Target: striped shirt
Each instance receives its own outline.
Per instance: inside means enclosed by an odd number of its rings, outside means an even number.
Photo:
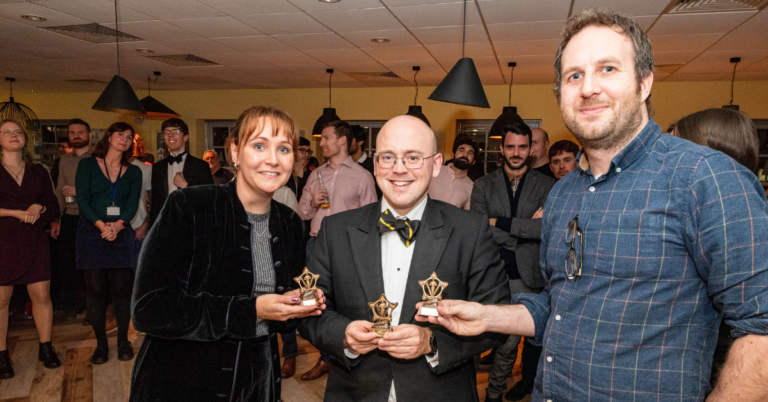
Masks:
[[[558,182],[549,195],[542,224],[541,265],[548,284],[541,294],[517,294],[512,300],[526,306],[534,318],[537,340],[543,347],[532,401],[703,401],[710,391],[710,371],[721,318],[732,328],[732,336],[740,337],[749,334],[768,335],[768,207],[760,181],[747,169],[721,153],[669,135],[662,135],[659,127],[652,119],[636,138],[613,159],[607,174],[594,178],[585,155],[578,154],[579,167]],[[575,246],[578,256],[583,258],[583,276],[567,280],[564,259],[570,248],[565,242],[566,227],[576,215],[583,234],[583,254],[577,238]]]
[[[270,294],[274,293],[275,281],[275,274],[273,266],[269,227],[269,221],[270,211],[264,214],[254,214],[247,211],[248,220],[252,226],[252,232],[251,236],[253,267],[253,296],[258,297],[266,294]],[[262,319],[257,319],[257,336],[263,336],[269,334],[268,320]]]

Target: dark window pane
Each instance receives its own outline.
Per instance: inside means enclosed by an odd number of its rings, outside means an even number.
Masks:
[[[213,127],[213,143],[214,147],[223,147],[225,143],[226,139],[229,135],[229,127]]]

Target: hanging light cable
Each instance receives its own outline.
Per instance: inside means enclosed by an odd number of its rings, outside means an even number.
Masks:
[[[413,116],[418,118],[425,122],[427,125],[431,127],[431,125],[427,118],[422,111],[422,107],[417,105],[418,93],[418,85],[416,77],[420,70],[420,66],[413,66],[415,90],[414,105],[409,106],[408,111],[406,114],[407,115]]]
[[[153,119],[165,119],[182,117],[181,115],[171,109],[153,97],[151,95],[151,83],[158,81],[161,74],[158,70],[153,73],[156,79],[152,80],[150,76],[147,76],[148,86],[148,96],[144,98],[140,101],[146,112],[146,117]]]
[[[516,62],[511,62],[507,64],[511,69],[511,73],[509,87],[509,91],[508,106],[503,107],[502,113],[494,122],[490,130],[489,135],[489,139],[502,139],[504,127],[510,124],[518,122],[519,123],[523,123],[522,118],[517,113],[517,108],[512,106],[511,105],[511,92],[514,76],[514,70],[516,66]]]
[[[730,63],[734,63],[734,67],[732,76],[730,101],[728,105],[725,105],[721,108],[739,110],[739,105],[733,105],[734,97],[734,89],[736,70],[738,64],[742,59],[739,57],[734,57],[730,59]]]
[[[329,102],[328,107],[323,109],[323,113],[318,119],[313,127],[312,134],[313,138],[320,138],[322,133],[323,127],[326,123],[334,121],[341,120],[336,113],[336,109],[332,107],[332,76],[335,70],[331,69],[327,69],[326,72],[329,73]]]

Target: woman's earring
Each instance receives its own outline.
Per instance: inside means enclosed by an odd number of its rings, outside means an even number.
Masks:
[[[235,169],[237,169],[237,163],[236,162],[233,164]]]

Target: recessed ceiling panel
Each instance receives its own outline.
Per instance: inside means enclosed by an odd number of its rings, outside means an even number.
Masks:
[[[382,30],[372,31],[368,30],[364,31],[340,32],[339,34],[357,47],[381,46],[401,46],[418,45],[419,43],[417,39],[405,29],[395,29],[391,30]],[[389,40],[389,42],[383,43],[375,43],[371,41],[375,38],[384,38]]]

